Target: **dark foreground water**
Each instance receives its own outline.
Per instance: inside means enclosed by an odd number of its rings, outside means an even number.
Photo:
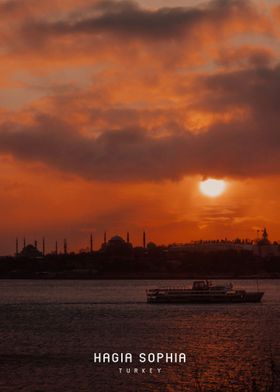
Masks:
[[[280,361],[280,281],[259,281],[259,289],[266,291],[262,304],[202,305],[150,305],[145,303],[145,289],[156,285],[171,286],[183,285],[183,282],[129,281],[62,281],[0,280],[0,391],[53,392],[91,391],[98,392],[205,391],[239,392],[254,391],[280,391],[279,379]],[[140,352],[187,352],[187,364],[156,365],[158,364],[94,365],[91,361],[92,352],[132,352],[136,358]],[[119,374],[119,367],[133,369],[162,368],[161,374]],[[235,286],[256,290],[256,281],[234,281]]]

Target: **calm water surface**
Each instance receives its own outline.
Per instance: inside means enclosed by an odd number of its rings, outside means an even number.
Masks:
[[[279,379],[280,361],[280,281],[266,280],[258,282],[259,289],[266,292],[261,304],[201,305],[150,305],[145,303],[145,289],[156,286],[183,286],[192,282],[168,281],[116,281],[0,280],[0,391],[45,392],[70,392],[74,391],[113,392],[195,391],[212,392],[280,391]],[[186,352],[188,358],[186,364],[174,364],[162,365],[162,374],[119,374],[118,369],[121,365],[94,365],[90,360],[93,352],[130,352],[137,356],[141,352]],[[257,289],[257,281],[233,281],[236,288]],[[143,367],[136,363],[121,366],[126,367]],[[144,367],[158,367],[156,364]]]

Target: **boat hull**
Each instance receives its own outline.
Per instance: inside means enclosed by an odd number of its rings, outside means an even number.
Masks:
[[[225,303],[229,304],[234,303],[256,303],[260,302],[263,296],[264,292],[256,292],[246,293],[239,294],[212,295],[197,295],[193,296],[193,295],[188,296],[184,295],[183,296],[177,295],[176,296],[170,295],[159,295],[147,296],[147,302],[152,304],[163,303],[171,303],[196,304],[204,304]]]

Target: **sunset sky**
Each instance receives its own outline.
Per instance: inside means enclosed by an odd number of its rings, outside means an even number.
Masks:
[[[143,228],[147,233],[148,241],[159,243],[184,242],[194,239],[237,238],[255,238],[257,229],[266,226],[271,239],[280,241],[280,1],[215,0],[208,2],[197,0],[141,0],[137,1],[87,0],[0,0],[0,120],[0,210],[0,254],[11,254],[14,250],[15,237],[26,238],[29,243],[46,236],[48,252],[54,248],[54,241],[68,237],[70,251],[86,247],[90,232],[94,233],[95,249],[100,246],[104,230],[111,236],[117,234],[124,236],[128,230],[133,244],[140,244]],[[199,192],[199,182],[209,177],[226,180],[226,191],[218,197],[212,198]]]

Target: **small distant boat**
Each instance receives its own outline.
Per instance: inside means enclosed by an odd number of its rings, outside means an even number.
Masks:
[[[187,288],[178,288],[174,287],[170,288],[155,288],[146,290],[147,298],[147,303],[199,303],[209,304],[216,303],[255,303],[260,302],[265,292],[249,292],[245,290],[234,290],[232,284],[220,285],[213,285],[209,280],[200,280],[198,281],[194,281],[191,289]]]

